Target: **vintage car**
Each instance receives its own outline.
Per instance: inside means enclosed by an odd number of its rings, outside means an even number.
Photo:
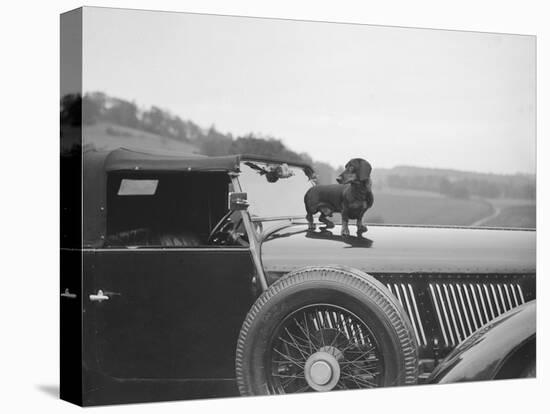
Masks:
[[[340,236],[340,226],[308,230],[303,201],[304,194],[314,183],[314,172],[309,165],[244,155],[213,157],[146,152],[121,148],[107,151],[85,148],[81,157],[62,156],[62,166],[82,167],[82,178],[62,175],[62,185],[82,186],[82,199],[62,200],[61,353],[81,348],[82,366],[62,360],[62,393],[72,387],[68,378],[82,377],[82,405],[238,395],[276,394],[405,385],[425,382],[436,366],[463,340],[501,315],[535,299],[535,232],[528,230],[370,224],[363,237]],[[69,274],[64,263],[81,266],[82,274]],[[83,335],[67,335],[81,326]]]

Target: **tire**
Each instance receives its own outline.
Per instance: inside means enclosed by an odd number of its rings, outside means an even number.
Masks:
[[[242,326],[237,345],[236,356],[236,376],[241,395],[259,395],[403,385],[416,384],[418,375],[418,351],[410,321],[393,295],[378,281],[362,272],[346,267],[310,267],[289,274],[272,285],[257,300],[249,312]]]

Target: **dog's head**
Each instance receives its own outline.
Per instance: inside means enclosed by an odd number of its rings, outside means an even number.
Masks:
[[[342,184],[346,184],[354,182],[361,182],[370,180],[370,176],[372,168],[369,162],[363,159],[359,158],[354,158],[349,161],[345,166],[344,170],[336,179],[338,183]]]

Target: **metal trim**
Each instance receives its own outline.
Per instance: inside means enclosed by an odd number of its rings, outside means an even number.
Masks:
[[[446,296],[448,302],[449,312],[451,316],[451,318],[457,339],[458,342],[461,342],[464,338],[461,337],[455,317],[451,304],[451,302],[448,291],[447,284],[443,284],[443,286],[445,293],[445,298]]]
[[[499,294],[503,307],[504,310],[503,313],[509,310],[505,303],[504,296],[502,292],[501,285],[499,284],[497,285],[497,289],[499,293]]]
[[[516,284],[516,286],[518,290],[520,296],[521,302],[522,304],[526,302],[525,301],[522,290],[521,286],[518,284]]]
[[[489,318],[483,297],[482,289],[480,284],[477,284],[478,291],[479,297],[481,302],[485,317],[485,323],[488,323],[490,319]]]
[[[454,346],[468,337],[483,326],[500,315],[520,305],[517,293],[523,294],[521,286],[516,283],[498,283],[498,281],[483,283],[476,282],[468,283],[436,281],[428,284],[428,289],[431,296],[437,317],[436,324],[439,323],[439,329],[443,337],[446,347]],[[411,293],[412,300],[416,297]],[[420,317],[413,320],[420,321]],[[404,292],[406,287],[402,286]]]
[[[503,312],[501,311],[496,292],[493,284],[490,285],[490,286],[492,294],[493,294],[493,299],[495,303],[496,308],[498,313],[497,316],[500,316]]]
[[[420,338],[417,327],[417,324],[412,311],[408,297],[407,291],[406,290],[404,284],[400,284],[402,290],[405,301],[405,303],[407,308],[407,312],[413,326],[413,328],[417,341],[417,343],[421,345]]]
[[[463,320],[463,316],[460,310],[458,303],[458,301],[455,294],[455,287],[457,287],[450,284],[449,285],[449,286],[455,307],[455,313],[457,314],[457,318],[459,322],[462,329],[462,333],[464,338],[468,336],[465,328]]]
[[[427,342],[424,329],[421,318],[420,318],[417,305],[415,295],[412,287],[409,283],[407,286],[408,286],[412,300],[415,313],[417,321],[418,321],[420,331],[423,341],[424,346],[427,346]]]
[[[471,314],[472,312],[472,320],[474,323],[474,329],[477,331],[480,325],[477,324],[476,314],[474,312],[474,308],[472,307],[472,303],[470,300],[470,296],[468,292],[468,286],[467,288],[465,284],[464,287],[464,293],[466,294],[466,298],[468,301],[468,306],[470,309]],[[477,304],[478,303],[473,303],[476,305],[477,315],[478,319],[479,317],[479,322],[482,323],[481,317],[481,313],[479,312],[479,308]],[[475,300],[474,288],[472,284],[470,282],[470,289]]]
[[[487,303],[488,301],[488,306],[490,310],[491,314],[491,320],[495,318],[495,313],[493,310],[493,308],[490,296],[489,289],[488,289],[486,284],[483,284],[484,289],[486,297]]]
[[[247,210],[241,210],[241,215],[245,229],[248,235],[249,243],[249,247],[254,264],[256,269],[256,273],[259,280],[262,291],[266,291],[268,288],[267,278],[264,272],[261,260],[261,245],[253,226],[250,215]],[[232,176],[231,179],[235,191],[242,192],[238,176]]]
[[[510,309],[513,309],[514,305],[512,303],[509,291],[509,287],[508,284],[503,284],[504,289],[506,294],[506,298],[507,298]]]
[[[441,294],[440,284],[436,284],[437,291],[439,296],[439,298],[445,319],[446,323],[447,330],[449,334],[450,340],[451,345],[455,345],[455,341],[450,322],[448,316],[444,300],[442,292]]]
[[[520,304],[520,303],[516,294],[516,291],[514,286],[513,283],[510,287],[512,292],[512,295],[514,299],[516,306],[519,306]]]
[[[456,285],[460,301],[462,305],[462,308],[468,329],[468,337],[473,331],[470,323],[470,319],[466,308],[464,299],[462,293],[462,285],[456,284],[458,285]]]

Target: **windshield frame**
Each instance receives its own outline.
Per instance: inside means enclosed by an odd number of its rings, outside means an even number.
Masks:
[[[316,176],[312,167],[306,164],[301,164],[276,160],[250,159],[241,159],[241,167],[246,163],[247,162],[274,165],[276,164],[281,165],[285,164],[289,167],[298,169],[303,171],[308,180],[309,189],[315,185]],[[298,214],[276,215],[252,215],[254,207],[252,203],[247,212],[251,222],[270,222],[290,220],[301,219],[305,220],[305,209],[303,214],[299,215]],[[243,169],[241,168],[240,173],[235,173],[235,177],[239,184],[240,190],[250,195],[245,183],[242,181],[243,173]],[[266,179],[266,190],[268,189],[267,185],[269,185]],[[285,178],[281,178],[283,181]]]

